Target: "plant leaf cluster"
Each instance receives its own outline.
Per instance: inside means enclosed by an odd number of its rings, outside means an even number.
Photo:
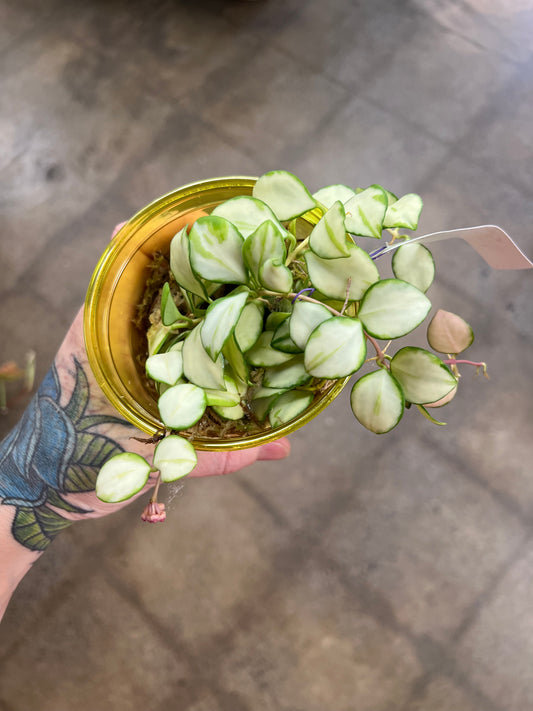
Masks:
[[[353,189],[344,185],[330,185],[312,194],[297,177],[285,171],[272,171],[257,179],[252,195],[231,198],[177,233],[170,246],[170,267],[181,296],[177,303],[168,282],[161,292],[161,323],[148,334],[149,354],[145,372],[158,384],[160,416],[169,434],[157,447],[153,463],[167,482],[188,474],[197,462],[189,440],[175,433],[193,427],[210,407],[221,418],[239,420],[250,414],[263,428],[276,427],[294,419],[307,410],[325,383],[349,377],[370,362],[372,370],[358,378],[351,391],[351,407],[358,422],[378,435],[393,430],[412,403],[434,421],[425,408],[444,402],[457,389],[458,371],[428,349],[406,345],[390,356],[378,341],[392,341],[410,334],[427,318],[432,306],[426,294],[436,273],[432,254],[422,244],[411,244],[398,229],[416,229],[423,200],[413,193],[398,197],[380,185]],[[144,486],[152,467],[136,455],[121,455],[104,465],[97,494],[109,502],[127,498]],[[452,360],[474,340],[471,328],[458,316],[438,310],[428,329],[428,345]],[[393,278],[381,278],[375,259],[357,243],[360,236],[381,239],[384,229],[403,242],[392,257]],[[302,215],[314,226],[305,239],[296,240],[298,221]]]

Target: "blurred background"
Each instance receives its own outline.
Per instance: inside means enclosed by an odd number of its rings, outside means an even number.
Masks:
[[[437,279],[429,294],[435,305],[461,314],[475,328],[476,340],[467,357],[488,362],[490,382],[465,370],[458,398],[442,413],[448,427],[436,427],[411,410],[392,434],[380,438],[361,428],[350,414],[347,390],[330,409],[292,437],[293,455],[283,463],[261,463],[225,479],[188,481],[170,492],[168,523],[149,527],[139,521],[144,500],[107,519],[80,523],[59,536],[20,585],[0,630],[0,711],[132,710],[249,711],[524,711],[533,707],[533,488],[532,399],[533,317],[531,272],[494,272],[463,242],[436,245]],[[0,202],[0,362],[22,358],[30,346],[37,352],[38,379],[42,378],[84,296],[92,271],[115,226],[156,197],[188,182],[225,175],[256,175],[280,167],[298,174],[313,190],[335,181],[361,187],[377,181],[396,193],[419,192],[426,201],[419,232],[489,223],[501,225],[533,258],[533,1],[527,0],[198,0],[191,2],[166,0],[0,0]],[[2,436],[14,425],[26,404],[22,401],[0,420]]]

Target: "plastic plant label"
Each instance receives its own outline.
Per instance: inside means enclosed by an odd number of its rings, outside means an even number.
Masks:
[[[500,227],[493,225],[482,225],[478,226],[431,233],[414,238],[409,241],[410,245],[423,242],[427,244],[443,240],[460,238],[467,242],[493,269],[528,269],[533,268],[533,264],[506,232]],[[399,248],[403,245],[397,243],[374,251],[370,256],[374,259]]]

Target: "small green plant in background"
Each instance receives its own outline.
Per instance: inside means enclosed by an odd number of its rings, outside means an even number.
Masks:
[[[158,297],[157,314],[148,331],[147,376],[157,385],[159,415],[166,428],[155,448],[153,466],[137,454],[121,453],[103,464],[96,485],[97,496],[107,502],[125,501],[144,487],[151,472],[159,472],[158,481],[171,482],[189,474],[197,462],[190,431],[211,411],[219,420],[240,423],[245,434],[277,427],[298,417],[335,381],[347,379],[368,362],[372,370],[357,379],[351,391],[351,407],[358,422],[371,431],[381,435],[393,429],[412,405],[433,423],[440,424],[428,410],[449,403],[456,391],[459,377],[458,364],[468,363],[484,370],[486,365],[457,358],[475,338],[469,325],[457,315],[439,309],[428,326],[427,339],[432,351],[407,344],[393,352],[390,343],[413,332],[425,319],[433,306],[426,294],[435,277],[434,259],[426,247],[399,233],[401,229],[416,230],[423,202],[417,194],[399,197],[378,185],[355,190],[343,185],[332,185],[311,194],[300,180],[286,171],[272,171],[257,179],[252,195],[232,198],[181,230],[170,244],[170,274]],[[357,244],[357,237],[380,239],[386,229],[398,246],[392,257],[393,278],[381,279],[377,264],[384,248],[369,253]],[[313,210],[318,222],[307,237],[299,234],[299,217]],[[164,520],[164,509],[154,496],[144,520]]]

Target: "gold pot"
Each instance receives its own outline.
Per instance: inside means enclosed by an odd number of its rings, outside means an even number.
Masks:
[[[130,219],[115,236],[99,261],[91,280],[85,301],[84,332],[88,359],[96,380],[111,403],[128,421],[147,434],[152,435],[165,428],[158,415],[157,402],[146,386],[142,371],[136,356],[145,346],[142,336],[132,324],[137,305],[142,300],[150,262],[156,250],[168,254],[171,239],[184,225],[193,223],[197,218],[208,213],[224,200],[241,195],[251,195],[256,178],[228,177],[197,182],[180,188],[150,204]],[[335,383],[309,406],[305,412],[290,422],[270,430],[240,438],[195,438],[193,444],[198,449],[215,451],[234,450],[261,445],[291,433],[308,422],[332,402],[350,379],[346,378]],[[320,218],[319,210],[314,210],[297,220],[297,237],[301,239],[308,235]]]

